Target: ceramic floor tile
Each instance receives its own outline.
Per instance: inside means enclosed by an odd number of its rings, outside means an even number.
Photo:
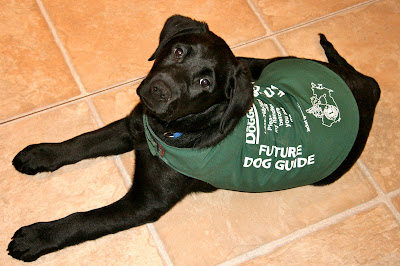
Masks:
[[[63,167],[53,173],[42,173],[32,177],[18,173],[11,165],[12,158],[20,150],[30,143],[61,141],[84,132],[95,129],[95,123],[85,102],[73,104],[32,117],[27,118],[0,127],[0,152],[1,173],[0,186],[0,244],[2,252],[0,254],[0,265],[19,265],[18,261],[11,258],[5,251],[12,235],[19,227],[40,221],[47,221],[60,218],[74,212],[88,210],[106,205],[122,197],[126,192],[121,176],[116,168],[112,158],[103,158],[88,160],[72,165]],[[112,264],[116,261],[122,264],[129,264],[134,261],[143,264],[161,265],[162,263],[154,243],[146,227],[144,226],[69,248],[44,256],[33,264],[61,265],[92,264]]]
[[[398,211],[400,212],[400,196],[398,196],[392,200]]]
[[[158,45],[158,37],[164,23],[169,16],[177,13],[208,22],[212,30],[221,35],[231,45],[246,41],[266,33],[265,31],[245,0],[224,2],[216,1],[177,1],[173,0],[131,1],[126,0],[118,1],[69,1],[59,2],[44,0],[46,8],[60,36],[68,50],[74,64],[86,88],[90,91],[122,82],[126,80],[146,74],[149,70],[152,63],[147,61]]]
[[[23,0],[19,1],[0,1],[1,8],[0,23],[0,121],[20,114],[26,112],[78,95],[80,93],[60,52],[34,0]]]
[[[362,156],[363,161],[365,162],[373,176],[378,182],[381,187],[386,193],[394,190],[400,188],[400,183],[398,171],[398,158],[400,158],[400,122],[398,118],[400,114],[400,109],[396,103],[400,102],[400,92],[397,87],[392,90],[384,87],[382,89],[382,95],[376,111],[374,125],[372,130],[366,147]]]
[[[283,56],[283,54],[272,40],[263,40],[241,47],[239,47],[233,50],[235,56],[249,57],[256,58],[270,58],[274,57]]]
[[[393,216],[385,206],[381,205],[373,209],[359,214],[345,220],[337,224],[311,234],[282,247],[277,249],[270,254],[253,260],[242,265],[396,265],[400,260],[400,252],[399,248],[400,238],[400,227]]]
[[[291,55],[303,57],[313,58],[326,61],[323,50],[320,46],[318,33],[324,33],[333,44],[341,55],[358,70],[363,73],[375,77],[381,86],[390,87],[395,87],[400,74],[398,74],[400,56],[399,45],[400,41],[397,37],[398,29],[400,26],[400,3],[395,0],[387,0],[368,5],[304,27],[279,35],[278,38]],[[364,23],[357,23],[360,21]]]
[[[254,2],[269,27],[274,31],[280,30],[292,26],[296,24],[303,23],[340,10],[365,1],[359,0],[340,0],[342,1],[324,0],[292,1],[282,1],[276,0],[272,1],[256,0]]]
[[[212,265],[222,262],[300,229],[375,197],[376,195],[372,187],[356,166],[339,181],[330,186],[324,187],[303,187],[279,192],[263,193],[256,194],[225,191],[220,191],[210,194],[200,194],[189,196],[158,221],[155,225],[175,265]]]
[[[326,60],[322,50],[318,43],[318,32],[325,33],[327,37],[335,46],[340,53],[359,71],[376,79],[380,85],[382,93],[375,117],[372,133],[362,157],[373,175],[385,191],[391,191],[400,187],[400,180],[396,175],[398,167],[396,158],[400,157],[400,136],[399,132],[400,122],[397,118],[400,114],[400,109],[396,103],[400,102],[400,95],[397,82],[400,78],[400,67],[399,63],[400,57],[398,30],[400,26],[400,2],[388,0],[375,3],[299,29],[277,36],[291,55],[314,58],[322,60]]]
[[[129,114],[135,107],[139,103],[140,99],[136,92],[137,88],[139,84],[135,84],[114,91],[108,92],[98,96],[93,99],[95,105],[100,115],[102,120],[105,125],[111,123],[115,121],[123,118]]]
[[[400,24],[400,1],[386,1],[376,4],[369,11],[369,15],[376,25],[366,25],[374,28],[367,27],[368,31],[376,31],[380,30],[379,34],[368,34],[368,39],[372,41],[375,37],[375,42],[370,42],[371,48],[369,53],[363,61],[370,60],[369,64],[371,69],[370,74],[375,70],[377,80],[381,87],[381,98],[376,111],[376,116],[373,129],[364,153],[362,157],[374,177],[386,192],[400,188],[400,180],[398,177],[398,162],[397,158],[400,158],[400,121],[398,118],[400,115],[400,109],[397,103],[400,103],[400,94],[398,82],[400,79],[400,40],[397,36],[399,32]]]

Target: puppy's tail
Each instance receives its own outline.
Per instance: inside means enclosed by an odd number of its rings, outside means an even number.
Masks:
[[[327,39],[324,34],[321,33],[319,34],[320,38],[320,43],[324,50],[326,55],[329,62],[330,63],[338,65],[356,71],[353,66],[350,65],[337,51],[332,44]]]

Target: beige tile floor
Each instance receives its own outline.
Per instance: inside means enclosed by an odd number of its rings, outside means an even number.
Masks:
[[[35,222],[53,220],[73,212],[87,210],[110,203],[124,194],[131,181],[130,176],[134,169],[132,153],[117,157],[95,159],[64,167],[55,172],[30,177],[17,173],[11,165],[12,157],[30,143],[60,141],[102,126],[126,115],[138,101],[135,89],[151,66],[147,59],[156,47],[160,30],[166,18],[176,13],[207,21],[211,29],[226,40],[237,55],[266,58],[285,55],[291,55],[326,60],[318,43],[318,32],[324,32],[344,57],[360,71],[376,78],[382,89],[382,97],[378,107],[372,133],[363,156],[350,172],[333,185],[321,188],[305,187],[273,193],[253,194],[224,191],[189,196],[156,223],[132,229],[44,256],[32,264],[39,265],[258,265],[400,265],[400,179],[397,160],[400,156],[400,87],[400,0],[335,0],[280,1],[276,0],[235,0],[231,1],[199,0],[188,1],[168,0],[92,0],[82,1],[22,0],[16,1],[0,0],[0,265],[17,265],[22,264],[7,255],[6,249],[10,238],[18,227]]]

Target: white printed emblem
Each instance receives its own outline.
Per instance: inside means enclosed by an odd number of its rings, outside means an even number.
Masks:
[[[322,119],[322,123],[324,126],[331,127],[335,123],[341,122],[340,112],[338,107],[332,95],[333,90],[324,87],[320,84],[316,85],[315,83],[311,83],[311,88],[313,92],[313,96],[310,98],[312,106],[306,110],[307,113],[312,114],[317,118]]]

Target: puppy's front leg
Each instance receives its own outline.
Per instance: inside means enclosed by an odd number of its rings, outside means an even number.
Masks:
[[[26,174],[33,175],[40,172],[54,171],[64,165],[72,164],[84,159],[93,158],[101,156],[106,156],[124,153],[133,149],[133,143],[128,131],[127,121],[127,117],[92,132],[86,133],[71,139],[60,143],[45,143],[30,145],[25,148],[16,155],[12,162],[15,168],[19,171]]]

